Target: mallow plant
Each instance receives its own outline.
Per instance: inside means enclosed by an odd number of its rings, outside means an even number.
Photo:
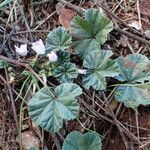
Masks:
[[[74,17],[71,23],[71,29],[69,31],[63,27],[59,27],[51,31],[47,36],[44,46],[42,45],[41,49],[45,49],[45,53],[38,52],[35,47],[41,43],[41,41],[34,43],[32,47],[35,52],[46,55],[49,57],[49,62],[45,62],[41,66],[40,71],[48,80],[51,75],[58,81],[59,85],[53,88],[47,84],[35,93],[32,98],[28,103],[29,114],[36,125],[51,133],[59,132],[59,131],[63,126],[63,122],[78,118],[79,117],[80,106],[76,98],[82,94],[82,90],[76,81],[80,75],[80,81],[85,89],[90,90],[100,91],[104,90],[107,91],[107,79],[116,79],[116,85],[111,85],[116,87],[114,94],[115,99],[120,102],[124,103],[125,106],[132,108],[136,108],[140,105],[146,105],[150,104],[150,73],[148,67],[150,62],[148,58],[140,54],[131,54],[124,57],[120,57],[112,60],[113,52],[109,50],[103,50],[102,45],[106,42],[108,34],[113,28],[112,21],[95,9],[88,9],[82,17],[78,16]],[[68,134],[63,145],[62,150],[96,150],[101,149],[101,140],[97,132],[88,132],[84,134],[75,131]],[[23,46],[24,49],[27,46]],[[75,59],[71,58],[75,57]]]
[[[120,74],[114,78],[122,82],[122,84],[118,85],[117,86],[115,93],[115,97],[119,102],[123,102],[127,107],[136,108],[140,105],[149,105],[150,103],[150,72],[149,67],[150,61],[146,56],[139,54],[131,54],[124,57],[120,57],[115,60],[119,63],[118,64],[120,69]]]

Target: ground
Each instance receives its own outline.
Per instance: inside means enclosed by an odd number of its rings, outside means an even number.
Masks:
[[[4,56],[10,59],[21,61],[27,64],[34,56],[31,51],[29,58],[22,58],[17,56],[14,49],[14,45],[28,43],[31,47],[31,43],[37,39],[45,39],[49,31],[61,25],[69,29],[71,19],[80,12],[80,9],[96,8],[98,9],[102,8],[106,16],[108,16],[113,22],[115,29],[109,33],[107,42],[102,46],[104,47],[112,50],[114,54],[114,58],[120,56],[138,52],[146,56],[150,59],[150,33],[145,35],[150,29],[150,0],[136,0],[132,1],[128,0],[124,0],[120,1],[116,0],[103,0],[95,4],[93,0],[84,0],[70,1],[74,6],[78,6],[77,9],[71,5],[66,4],[65,9],[63,8],[66,1],[60,0],[54,0],[50,1],[46,0],[36,1],[20,1],[19,2],[15,1],[9,4],[1,10],[0,8],[0,56]],[[30,83],[26,83],[24,89],[18,99],[19,92],[22,87],[25,79],[21,77],[21,73],[28,68],[13,62],[12,67],[0,69],[0,149],[5,150],[15,150],[19,149],[19,134],[22,135],[22,144],[25,149],[29,149],[29,144],[42,148],[45,146],[50,150],[56,150],[59,144],[62,145],[64,139],[69,132],[76,130],[86,133],[86,129],[76,120],[65,122],[63,128],[55,135],[44,132],[33,123],[29,117],[27,103],[34,93],[34,87],[26,94]],[[150,106],[139,106],[137,110],[138,113],[132,109],[126,107],[122,104],[116,101],[109,91],[105,94],[110,97],[109,104],[112,109],[112,112],[108,109],[107,104],[98,100],[95,93],[91,91],[87,92],[92,98],[94,94],[94,102],[84,94],[79,101],[81,107],[80,120],[85,127],[99,133],[102,137],[102,150],[126,150],[125,143],[126,140],[129,150],[150,150]],[[112,113],[116,114],[115,115],[123,133],[124,139],[122,137],[114,119]],[[136,21],[136,25],[140,26],[139,30],[128,27],[131,22]],[[11,80],[10,72],[13,72],[13,77],[15,73],[15,80]],[[54,79],[52,84],[58,84]],[[117,29],[118,27],[122,30],[121,31]],[[72,59],[77,59],[73,57]]]

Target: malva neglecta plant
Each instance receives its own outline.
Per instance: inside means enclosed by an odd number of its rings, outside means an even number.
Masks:
[[[150,104],[150,73],[148,66],[150,62],[148,58],[140,54],[131,54],[124,57],[120,57],[112,60],[113,52],[109,50],[102,50],[101,46],[106,42],[108,34],[113,28],[113,25],[111,21],[97,10],[93,9],[88,9],[85,13],[83,17],[77,16],[72,19],[70,31],[62,27],[58,27],[49,33],[46,40],[46,48],[45,53],[50,55],[49,61],[40,65],[40,73],[47,78],[47,77],[52,76],[56,79],[59,85],[54,88],[47,85],[43,88],[39,89],[28,103],[29,114],[36,125],[51,133],[58,132],[63,126],[63,122],[74,119],[79,118],[80,106],[76,98],[82,94],[82,89],[83,88],[99,91],[106,90],[107,92],[107,79],[115,78],[116,84],[111,86],[117,87],[114,94],[116,100],[125,104],[125,106],[136,109],[140,105],[146,105]],[[64,142],[62,149],[65,150],[75,150],[79,149],[86,150],[96,150],[101,149],[101,140],[99,136],[96,132],[89,132],[82,134],[79,132],[75,131],[68,134]],[[79,58],[82,63],[78,63],[74,59],[73,61],[71,55]],[[76,80],[81,77],[82,88],[80,86]],[[72,51],[67,50],[72,46]]]

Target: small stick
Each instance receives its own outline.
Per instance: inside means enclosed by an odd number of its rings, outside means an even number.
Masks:
[[[141,19],[141,15],[139,3],[139,0],[137,0],[137,9],[139,21],[139,24],[142,32],[143,34],[143,31]]]
[[[55,10],[53,13],[52,13],[45,19],[37,26],[33,29],[35,30],[38,29],[43,23],[53,16],[56,12]]]
[[[135,114],[136,120],[137,132],[137,137],[139,141],[140,139],[139,126],[138,116],[138,112],[136,110]]]
[[[109,104],[109,102],[104,93],[103,91],[102,94],[102,95],[108,106],[108,108],[111,113],[117,127],[119,131],[123,141],[124,141],[125,146],[127,150],[129,150],[129,146],[125,137],[123,133],[123,131],[120,126],[119,122],[116,117],[114,113]]]
[[[87,110],[93,114],[96,118],[97,119],[99,120],[100,118],[105,120],[106,121],[107,121],[112,124],[116,125],[116,123],[107,117],[101,114],[94,110],[92,110],[92,109],[83,99],[78,97],[79,102],[80,102],[85,106]],[[119,124],[121,128],[124,132],[129,138],[133,139],[141,145],[143,144],[136,138],[138,137],[136,137],[122,124],[120,124],[122,123],[118,121],[118,125]],[[111,115],[110,115],[111,117],[113,116]]]
[[[144,144],[139,147],[142,149],[143,149],[149,145],[150,145],[150,139],[148,139]]]
[[[3,60],[8,62],[11,63],[15,64],[17,66],[21,66],[28,69],[29,71],[35,75],[35,78],[36,76],[38,80],[44,85],[46,84],[44,82],[37,74],[28,64],[17,61],[18,60],[11,59],[7,57],[0,55],[0,60]]]
[[[32,6],[38,5],[42,5],[41,4],[50,2],[50,0],[42,0],[44,1],[36,2],[31,3]]]
[[[101,1],[97,2],[99,1],[96,2],[96,0],[90,0],[92,1],[97,5],[103,9],[109,14],[111,18],[115,18],[117,20],[122,24],[128,28],[133,32],[139,35],[144,37],[145,38],[149,40],[150,38],[150,37],[146,35],[131,27],[126,23],[122,20],[116,15],[113,13],[112,12],[107,6],[107,8],[101,4]]]
[[[125,35],[136,40],[138,40],[138,41],[150,46],[150,41],[146,40],[145,39],[131,33],[123,30],[119,28],[116,28],[115,30],[120,33]]]
[[[53,139],[57,148],[57,150],[61,150],[61,145],[59,140],[56,134],[52,134]]]
[[[13,35],[23,34],[30,33],[35,33],[40,32],[47,33],[51,32],[48,30],[28,30],[24,31],[21,31],[14,33],[9,34],[12,36]]]
[[[71,3],[64,0],[56,0],[63,4],[72,9],[73,9],[80,14],[84,14],[85,10],[85,9],[82,8],[72,4]]]
[[[83,99],[78,97],[79,102],[81,102],[87,109],[88,110],[94,115],[99,118],[101,118],[109,122],[109,123],[113,123],[113,121],[106,116],[103,115],[94,110],[92,110],[91,106],[88,105]]]
[[[12,91],[10,84],[7,84],[9,79],[8,80],[8,76],[5,68],[6,77],[7,79],[6,81],[0,74],[0,79],[8,86],[8,90],[10,95],[11,105],[12,103],[13,114],[16,126],[18,132],[18,123],[17,116],[16,109],[13,96]]]

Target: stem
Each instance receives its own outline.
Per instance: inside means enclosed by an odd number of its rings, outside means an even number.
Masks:
[[[21,104],[20,110],[19,121],[19,142],[20,150],[23,150],[22,141],[22,134],[21,136],[22,128],[23,114],[23,105],[25,101],[27,95],[33,83],[34,82],[31,82],[27,90],[23,100]]]

